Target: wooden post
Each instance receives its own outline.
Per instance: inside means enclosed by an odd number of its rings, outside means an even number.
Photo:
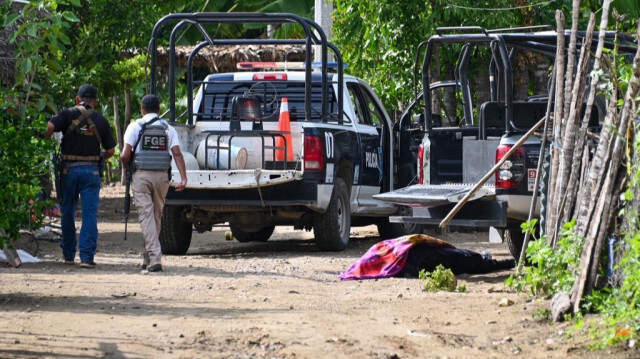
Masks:
[[[549,123],[550,123],[551,101],[548,101],[546,110],[543,134],[541,142],[536,175],[529,213],[527,221],[531,221],[535,208],[539,190],[541,173],[545,155],[547,143],[547,135]],[[524,237],[522,247],[518,261],[517,273],[519,274],[525,262],[526,252],[530,237],[529,231],[527,231]],[[551,82],[553,85],[551,88],[551,93],[549,94],[549,98],[554,97],[555,82],[557,78],[557,74],[555,70],[553,71]]]
[[[600,189],[600,194],[590,206],[586,213],[592,213],[583,224],[584,228],[576,228],[587,233],[585,246],[582,253],[579,272],[571,292],[571,299],[574,311],[579,311],[581,300],[584,294],[588,294],[593,286],[595,279],[595,275],[604,239],[609,230],[609,226],[613,213],[611,206],[613,197],[618,191],[616,185],[621,163],[624,157],[624,151],[626,147],[626,140],[620,136],[611,136],[611,142],[600,142],[598,152],[606,152],[603,157],[610,158],[610,161],[604,162],[601,170],[592,165],[592,171],[596,171],[600,176],[597,180],[598,186],[593,189]],[[640,48],[638,48],[633,61],[633,75],[629,83],[624,99],[624,103],[616,130],[617,134],[626,134],[628,126],[635,118],[631,104],[640,92]],[[640,35],[640,24],[638,24],[637,34]],[[606,0],[604,4],[609,5],[610,0]],[[609,12],[603,12],[603,16],[607,16]]]
[[[564,114],[563,110],[564,94],[565,52],[565,20],[564,13],[560,10],[556,10],[557,36],[557,43],[555,67],[556,71],[555,96],[553,124],[553,141],[550,150],[550,170],[549,183],[547,187],[546,222],[545,224],[546,228],[545,232],[547,236],[548,243],[553,246],[553,240],[555,233],[555,224],[557,220],[557,212],[553,209],[556,208],[555,202],[557,201],[555,196],[556,178],[559,166],[559,152],[557,145],[561,139],[561,132]]]

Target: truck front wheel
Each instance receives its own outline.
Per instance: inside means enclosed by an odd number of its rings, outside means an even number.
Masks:
[[[181,255],[186,253],[190,245],[192,234],[192,223],[183,220],[182,214],[185,208],[184,206],[164,206],[163,213],[159,238],[163,254],[172,255]]]
[[[334,186],[328,208],[324,213],[315,213],[313,223],[315,241],[319,249],[323,251],[343,251],[347,246],[349,241],[351,222],[351,217],[348,191],[344,181],[340,178],[335,178]]]
[[[268,241],[271,236],[274,232],[275,226],[268,226],[264,227],[257,231],[251,232],[243,230],[242,227],[231,222],[229,225],[235,239],[240,242],[264,242]]]

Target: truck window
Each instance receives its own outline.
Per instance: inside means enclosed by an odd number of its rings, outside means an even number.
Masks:
[[[367,124],[364,119],[362,115],[362,105],[356,93],[354,93],[355,89],[353,84],[348,84],[347,87],[348,87],[348,91],[351,101],[354,107],[355,117],[355,119],[356,123],[361,124]]]
[[[372,96],[366,88],[361,87],[361,91],[363,95],[364,100],[364,104],[370,116],[371,122],[370,124],[374,126],[379,128],[383,127],[384,119],[383,114],[379,106]]]
[[[199,108],[194,110],[194,115],[198,116],[198,121],[210,121],[229,120],[232,112],[233,98],[247,95],[250,88],[252,89],[249,95],[260,98],[263,116],[263,121],[278,121],[280,105],[283,97],[287,97],[290,111],[291,121],[305,121],[305,90],[304,83],[299,81],[273,81],[260,83],[253,81],[228,81],[216,81],[215,77],[204,83],[203,98]],[[312,108],[310,121],[317,122],[321,121],[322,107],[322,97],[321,86],[319,82],[312,85]],[[328,89],[329,100],[328,106],[329,122],[337,121],[338,103],[332,86]],[[345,118],[344,122],[349,122],[349,118]]]

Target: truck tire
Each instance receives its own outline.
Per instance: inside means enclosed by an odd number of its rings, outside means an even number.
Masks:
[[[323,251],[342,251],[347,247],[350,236],[351,218],[349,196],[346,185],[341,178],[335,178],[334,185],[329,205],[327,209],[324,213],[315,213],[313,221],[314,237],[318,248]]]
[[[514,226],[509,228],[505,230],[504,235],[505,240],[508,246],[510,252],[515,259],[519,260],[523,242],[524,240],[524,234],[519,227]]]
[[[516,260],[520,260],[520,255],[524,241],[525,234],[522,231],[521,226],[521,222],[508,226],[504,233],[504,237],[510,251],[512,255]],[[535,235],[535,239],[533,235],[529,237],[529,243],[539,237],[540,230],[538,225],[536,226]]]
[[[423,226],[419,224],[415,224],[391,223],[388,218],[383,218],[378,221],[377,226],[379,235],[383,240],[396,238],[407,235],[416,234],[420,234],[423,230]]]
[[[234,223],[230,223],[229,225],[235,239],[240,242],[264,242],[268,241],[271,236],[274,232],[275,226],[268,226],[264,227],[257,231],[251,232],[240,229],[242,228]]]
[[[192,236],[192,223],[184,221],[182,217],[184,206],[164,206],[163,213],[159,238],[163,255],[164,254],[171,255],[182,255],[186,253],[189,248]]]

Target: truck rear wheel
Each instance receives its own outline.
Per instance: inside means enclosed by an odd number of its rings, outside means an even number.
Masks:
[[[181,255],[186,253],[189,248],[192,236],[192,223],[184,221],[182,217],[182,214],[185,208],[184,206],[165,206],[163,210],[163,214],[159,238],[163,254],[172,255]]]
[[[517,260],[519,260],[522,248],[524,241],[525,233],[522,232],[521,226],[521,222],[508,226],[504,233],[504,237],[510,251],[513,257]],[[536,227],[535,235],[537,239],[539,235],[539,227]],[[535,240],[534,236],[529,236],[529,243],[534,240]]]
[[[525,235],[522,231],[521,222],[518,222],[514,224],[509,224],[507,228],[504,233],[504,238],[508,246],[510,252],[515,259],[519,260]],[[531,236],[530,236],[530,241],[535,239]]]
[[[275,226],[268,226],[264,227],[257,231],[252,232],[243,230],[241,226],[231,223],[229,225],[235,239],[240,242],[264,242],[268,241],[271,236],[274,232]]]
[[[335,178],[334,186],[328,208],[324,213],[315,213],[313,223],[315,241],[319,249],[323,251],[343,251],[347,246],[349,241],[351,222],[351,217],[349,199],[347,188],[344,182],[341,178]]]
[[[504,231],[504,237],[507,244],[510,252],[515,259],[519,260],[523,242],[524,240],[524,234],[519,228],[511,227]]]

